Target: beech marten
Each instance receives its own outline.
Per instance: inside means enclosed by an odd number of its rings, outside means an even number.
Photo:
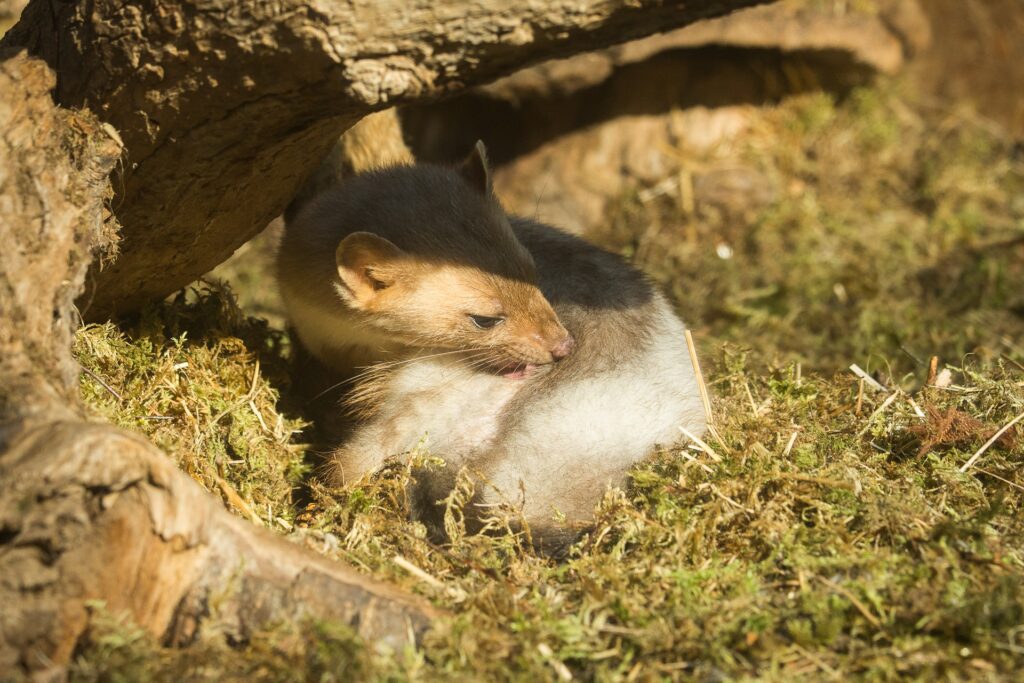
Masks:
[[[504,501],[519,509],[540,547],[555,551],[588,519],[608,486],[622,484],[629,468],[659,445],[677,441],[679,425],[698,435],[705,430],[705,416],[684,340],[684,327],[660,293],[637,271],[619,257],[552,227],[505,213],[492,193],[484,148],[481,143],[456,170],[424,164],[376,171],[357,176],[317,197],[287,228],[279,256],[281,289],[300,340],[317,358],[343,372],[379,361],[359,383],[351,399],[362,420],[346,443],[331,456],[337,478],[345,482],[375,471],[390,457],[405,457],[420,444],[446,460],[447,470],[420,479],[418,513],[429,522],[459,469],[466,467],[479,482],[468,522]]]

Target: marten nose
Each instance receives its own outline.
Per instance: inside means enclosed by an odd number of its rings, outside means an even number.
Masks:
[[[561,360],[570,354],[575,345],[575,341],[572,336],[567,334],[563,339],[550,349],[551,354],[555,360]]]

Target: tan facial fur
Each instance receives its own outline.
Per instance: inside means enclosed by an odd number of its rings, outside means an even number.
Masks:
[[[532,253],[518,241],[510,219],[493,194],[484,146],[479,142],[464,162],[455,168],[428,165],[388,167],[360,174],[318,195],[288,221],[278,254],[278,282],[296,334],[306,351],[343,376],[353,376],[377,361],[395,362],[423,352],[445,353],[513,380],[534,374],[535,367],[568,357],[575,344],[537,285],[536,265]]]
[[[572,350],[573,340],[536,284],[487,272],[475,267],[445,263],[432,263],[408,255],[383,238],[367,233],[353,233],[340,243],[336,255],[340,280],[339,295],[354,309],[367,314],[367,323],[402,339],[411,346],[437,349],[466,350],[474,361],[497,368],[547,364],[566,356]]]

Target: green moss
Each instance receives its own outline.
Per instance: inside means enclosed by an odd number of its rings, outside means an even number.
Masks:
[[[389,669],[399,670],[404,661],[407,671],[413,670],[417,659],[412,655],[405,659],[385,660],[373,654],[373,649],[358,638],[349,626],[314,622],[290,625],[282,624],[275,629],[256,634],[244,648],[230,648],[215,634],[201,634],[196,644],[184,649],[159,648],[150,637],[123,618],[109,613],[102,604],[92,603],[91,627],[87,636],[86,654],[78,658],[71,670],[70,679],[74,681],[111,681],[115,683],[158,680],[193,681],[245,681],[292,682],[311,681],[336,682],[365,679],[373,672],[382,675]]]
[[[391,466],[369,481],[335,490],[309,480],[309,500],[297,511],[291,491],[303,474],[301,417],[289,411],[284,337],[241,315],[224,290],[205,290],[149,311],[136,325],[86,327],[75,349],[82,364],[122,396],[118,399],[87,375],[82,378],[83,398],[97,417],[146,432],[203,485],[223,496],[219,476],[271,527],[299,526],[327,555],[422,594],[452,613],[416,650],[387,657],[333,624],[283,625],[232,649],[211,634],[186,650],[162,649],[126,624],[97,616],[93,645],[83,649],[72,671],[81,680],[196,678],[276,680],[319,679],[552,680],[562,664],[583,680],[863,678],[868,680],[1005,679],[1024,669],[1024,513],[1021,505],[1024,428],[990,447],[969,472],[959,468],[1000,427],[1024,410],[1022,243],[1024,174],[1007,143],[986,126],[961,114],[916,108],[887,86],[838,101],[824,95],[804,96],[760,113],[739,148],[737,161],[757,168],[778,188],[775,201],[751,217],[681,216],[674,201],[627,196],[614,209],[606,243],[630,253],[674,295],[701,343],[716,414],[716,434],[707,438],[721,462],[685,443],[675,444],[636,468],[629,488],[608,491],[589,530],[563,563],[537,557],[499,511],[489,536],[467,535],[458,523],[465,487],[449,500],[450,544],[433,545],[421,523],[409,521],[405,482],[437,461],[422,453],[409,467]],[[953,380],[946,388],[922,387],[929,356],[940,355]],[[845,369],[855,362],[906,393],[873,392]],[[398,554],[442,583],[426,584],[393,563]],[[949,415],[963,416],[960,432],[942,425]],[[734,247],[731,259],[715,254],[720,240]],[[682,237],[697,218],[697,239]],[[713,150],[701,163],[722,161]]]
[[[244,318],[228,291],[217,285],[204,285],[162,306],[148,309],[135,324],[120,329],[112,323],[86,326],[77,333],[73,353],[86,372],[81,377],[82,396],[92,416],[144,434],[176,460],[180,467],[208,490],[227,497],[236,492],[248,509],[246,515],[270,526],[289,527],[294,515],[292,492],[309,470],[304,461],[305,445],[291,443],[305,423],[279,405],[280,391],[288,386],[283,336],[259,321]]]
[[[681,152],[695,169],[737,164],[760,172],[778,195],[774,202],[748,218],[699,207],[695,216],[682,215],[673,195],[640,202],[641,186],[612,210],[604,243],[632,255],[676,297],[681,311],[706,340],[737,342],[750,348],[762,367],[781,360],[801,361],[805,370],[830,372],[855,362],[900,384],[934,354],[955,363],[969,353],[990,361],[1002,355],[1024,358],[1024,258],[1024,204],[1020,200],[1024,169],[1008,139],[963,113],[916,110],[890,86],[857,90],[841,103],[822,93],[798,97],[758,116],[751,133],[734,146],[697,155]],[[722,243],[732,248],[728,259],[715,256]]]

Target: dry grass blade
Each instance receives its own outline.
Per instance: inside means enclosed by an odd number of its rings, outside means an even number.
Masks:
[[[441,590],[445,590],[445,585],[439,580],[415,565],[400,555],[396,555],[391,559],[394,563],[422,581],[433,587]]]
[[[255,361],[249,389],[245,395],[226,408],[221,411],[209,421],[207,428],[213,428],[222,418],[250,402],[256,395],[259,388],[260,369],[258,357]]]
[[[573,675],[566,665],[555,657],[552,649],[545,643],[538,643],[537,648],[540,653],[548,662],[554,670],[560,680],[565,681],[573,681]]]
[[[920,418],[926,418],[926,414],[921,408],[914,400],[911,396],[907,396],[907,401],[911,406],[916,416]]]
[[[690,330],[686,329],[684,333],[691,361],[697,382],[707,422],[711,426],[713,423],[713,417],[711,405],[706,385],[701,369],[692,335]]]
[[[965,472],[972,467],[982,455],[994,444],[1010,429],[1024,418],[1024,411],[1002,427],[965,462],[960,468],[960,472]]]
[[[794,446],[799,434],[799,428],[793,432],[788,441],[786,445],[782,454],[782,459],[788,458]]]
[[[460,601],[466,599],[466,594],[457,587],[448,585],[438,579],[400,555],[395,555],[392,559],[393,563],[400,567],[421,581],[445,593],[455,600]]]
[[[772,476],[779,479],[785,479],[816,484],[827,487],[843,489],[856,492],[856,486],[852,483],[833,479],[791,472],[780,472]]]
[[[218,487],[229,503],[241,512],[255,524],[259,526],[264,526],[263,520],[235,490],[228,482],[221,477],[217,476],[215,478]]]
[[[977,471],[992,477],[1008,485],[1018,489],[1024,492],[1024,486],[985,469],[976,466],[973,468]]]
[[[703,440],[688,430],[681,426],[678,426],[679,431],[692,441],[706,453],[710,457],[716,462],[721,462],[721,457]]]
[[[737,502],[720,491],[716,486],[712,486],[712,491],[720,498],[732,506],[749,514],[754,514],[754,511]]]
[[[857,376],[876,391],[885,392],[889,391],[885,386],[880,383],[858,365],[856,364],[850,364],[849,369]]]
[[[1001,354],[1001,358],[1015,367],[1022,372],[1024,372],[1024,365],[1012,358],[1006,354]]]
[[[697,465],[706,472],[710,474],[714,474],[714,470],[710,467],[696,459],[693,455],[687,452],[686,449],[681,449],[680,454],[689,461]]]
[[[119,401],[123,401],[123,398],[120,393],[115,390],[105,381],[95,373],[86,367],[82,366],[82,371],[95,381],[104,389],[117,399]]]
[[[850,591],[844,587],[819,574],[816,578],[827,586],[847,599],[861,614],[867,620],[875,627],[881,629],[883,628],[881,621],[868,609],[866,605]]]
[[[819,669],[825,672],[830,680],[842,680],[843,676],[834,668],[827,663],[820,657],[799,645],[794,646],[809,660],[815,664]]]
[[[862,437],[869,430],[874,419],[880,415],[903,393],[897,390],[891,393],[883,402],[866,420],[866,424],[859,433]]]

